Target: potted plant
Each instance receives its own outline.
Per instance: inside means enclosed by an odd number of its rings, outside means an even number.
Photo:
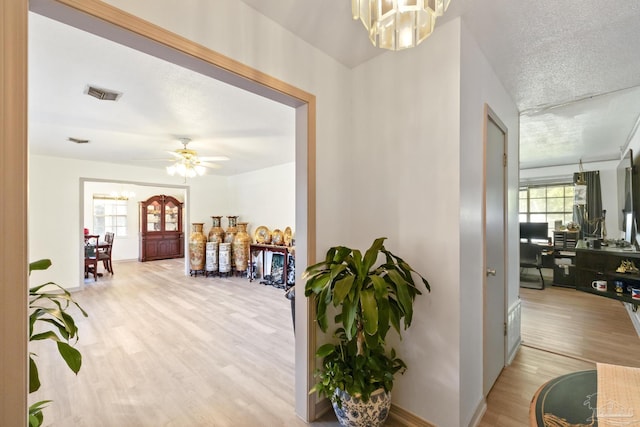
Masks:
[[[328,250],[325,260],[307,268],[303,276],[306,281],[305,296],[315,295],[316,319],[321,331],[326,332],[329,326],[328,315],[329,306],[333,306],[336,314],[334,318],[336,343],[324,344],[317,349],[316,356],[323,359],[321,368],[316,371],[316,376],[319,380],[309,392],[330,398],[339,421],[344,426],[369,426],[382,425],[387,417],[391,400],[390,394],[395,374],[405,372],[406,364],[396,356],[395,351],[386,349],[386,333],[393,327],[399,334],[412,324],[414,298],[421,293],[413,279],[413,274],[418,275],[428,292],[430,288],[428,281],[402,259],[384,248],[384,238],[377,238],[366,252],[363,258],[361,251],[342,246],[333,247]],[[380,256],[385,259],[382,263],[375,265]]]
[[[78,338],[78,331],[74,320],[67,310],[71,304],[75,305],[86,318],[88,314],[80,307],[67,290],[52,282],[48,282],[29,289],[29,341],[46,340],[51,340],[55,342],[59,353],[70,369],[77,374],[81,367],[82,361],[81,353],[74,346]],[[39,427],[43,421],[43,409],[51,400],[43,400],[29,406],[29,427]],[[37,391],[40,386],[40,381],[34,353],[29,353],[29,393]],[[35,270],[47,270],[51,264],[51,260],[43,259],[29,264],[29,274]]]

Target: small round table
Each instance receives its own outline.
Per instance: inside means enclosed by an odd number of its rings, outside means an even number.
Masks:
[[[547,382],[536,391],[530,406],[530,426],[535,427],[560,426],[597,426],[596,412],[597,404],[597,370],[591,370],[575,372],[560,376]]]

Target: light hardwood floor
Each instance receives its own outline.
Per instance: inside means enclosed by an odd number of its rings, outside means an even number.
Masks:
[[[544,291],[520,288],[522,303],[522,337],[523,345],[511,365],[505,368],[487,398],[487,410],[480,424],[481,427],[529,427],[528,418],[529,405],[536,390],[547,381],[566,373],[595,368],[595,362],[619,364],[630,366],[640,366],[640,340],[622,304],[610,299],[569,289],[549,286]]]
[[[31,350],[41,355],[42,389],[30,397],[31,401],[52,398],[56,399],[45,412],[46,425],[65,426],[238,426],[262,425],[285,426],[306,425],[294,415],[294,337],[289,303],[283,290],[238,278],[190,277],[183,275],[183,260],[145,262],[114,262],[115,275],[88,281],[84,291],[75,294],[76,299],[89,314],[87,319],[77,316],[80,338],[78,348],[83,354],[83,366],[77,378],[61,363],[51,346],[33,346]]]
[[[45,410],[45,426],[136,427],[161,426],[306,426],[294,413],[294,336],[291,323],[290,304],[282,290],[240,278],[184,277],[182,260],[146,262],[114,262],[115,275],[87,281],[84,291],[74,295],[90,315],[87,319],[76,315],[80,332],[78,347],[83,354],[84,364],[78,376],[73,375],[59,358],[51,343],[36,343],[29,348],[40,356],[42,389],[30,396],[30,402],[53,398],[54,402]],[[523,346],[512,364],[504,370],[488,397],[488,409],[480,425],[484,427],[527,426],[528,408],[532,395],[545,381],[568,372],[592,368],[595,360],[637,366],[640,343],[623,308],[614,301],[564,288],[549,288],[544,291],[521,289],[523,304]],[[312,426],[338,426],[330,412]],[[576,357],[558,355],[538,348],[563,351]],[[392,420],[386,424],[392,427],[400,425]]]

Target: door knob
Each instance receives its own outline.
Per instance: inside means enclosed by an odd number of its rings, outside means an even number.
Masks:
[[[486,271],[486,275],[489,276],[496,276],[496,271],[497,270],[488,268]]]

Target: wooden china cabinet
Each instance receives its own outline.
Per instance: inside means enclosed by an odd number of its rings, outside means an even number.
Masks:
[[[182,203],[173,197],[164,195],[156,195],[140,203],[140,209],[139,262],[154,260],[184,257],[184,237],[182,219]]]

